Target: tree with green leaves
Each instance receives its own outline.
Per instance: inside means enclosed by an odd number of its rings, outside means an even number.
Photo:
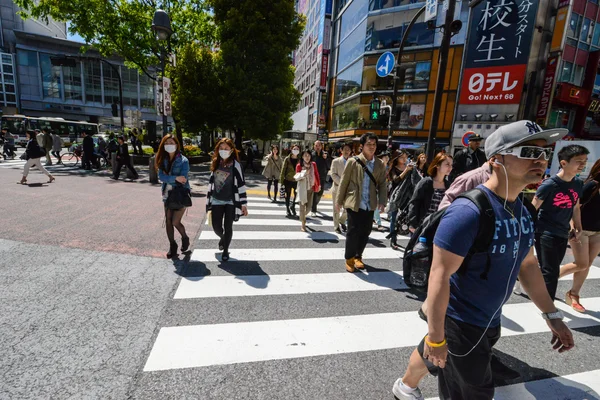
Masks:
[[[294,71],[291,61],[291,54],[299,45],[304,26],[304,18],[296,13],[293,0],[210,0],[214,14],[214,20],[218,30],[217,36],[220,47],[222,67],[221,78],[225,100],[223,106],[229,119],[222,122],[222,127],[236,131],[236,146],[241,146],[242,132],[249,138],[268,140],[274,138],[289,126],[289,118],[299,101],[299,92],[293,87]]]

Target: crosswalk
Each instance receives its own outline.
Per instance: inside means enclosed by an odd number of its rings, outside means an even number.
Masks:
[[[250,197],[248,207],[250,215],[235,223],[229,262],[221,263],[217,236],[205,225],[180,281],[172,296],[164,321],[153,343],[143,369],[143,378],[179,398],[223,399],[228,398],[269,399],[393,399],[390,386],[402,374],[412,351],[426,333],[427,325],[416,315],[423,296],[409,290],[402,279],[402,253],[390,249],[384,232],[373,232],[364,257],[368,269],[352,274],[345,272],[343,259],[344,235],[333,233],[332,202],[323,200],[319,208],[323,213],[306,222],[313,232],[301,232],[299,221],[285,218],[285,208],[260,197]],[[600,360],[597,354],[600,332],[600,299],[598,295],[600,268],[593,267],[581,297],[589,313],[577,315],[561,301],[555,303],[565,314],[568,325],[574,330],[578,346],[571,352],[559,355],[551,352],[549,331],[537,308],[524,297],[514,295],[504,309],[502,338],[497,346],[507,364],[522,374],[521,381],[506,382],[497,388],[496,399],[600,399]],[[429,376],[422,383],[423,394],[431,400],[437,396],[437,381]],[[559,282],[559,289],[566,291],[570,277]],[[196,383],[185,390],[181,388],[186,379]],[[154,398],[148,391],[136,394],[140,398]]]
[[[16,158],[13,160],[8,159],[6,160],[0,160],[0,169],[18,169],[23,170],[26,160],[21,160],[20,158]],[[53,165],[44,167],[50,172],[55,171],[67,171],[76,170],[80,168],[80,164],[76,167],[71,165],[63,165],[57,164],[57,159],[53,156],[51,157]],[[45,158],[42,158],[42,164],[45,165]],[[31,172],[32,171],[37,171],[37,168],[32,168]]]

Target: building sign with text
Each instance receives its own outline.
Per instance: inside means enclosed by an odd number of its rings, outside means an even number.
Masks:
[[[536,0],[484,0],[474,8],[472,12],[460,99],[460,104],[519,104],[521,99],[533,34],[538,4]]]
[[[550,109],[551,103],[557,71],[557,67],[559,63],[559,56],[549,57],[547,62],[545,75],[541,97],[536,116],[536,121],[540,126],[545,126],[546,124]]]

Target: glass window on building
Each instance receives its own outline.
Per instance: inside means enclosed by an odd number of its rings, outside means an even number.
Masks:
[[[577,39],[580,35],[582,22],[583,18],[580,14],[572,13],[571,17],[567,31],[567,35],[573,38]]]
[[[155,109],[155,92],[154,94],[155,86],[155,81],[150,78],[144,74],[140,74],[139,78],[140,88],[140,93],[141,107],[147,109]]]
[[[592,45],[595,46],[600,47],[600,23],[598,23],[594,25],[594,30],[592,38]]]
[[[43,98],[50,98],[61,99],[61,66],[51,66],[50,55],[48,54],[39,53],[42,78]]]
[[[103,64],[102,72],[103,70],[104,90],[104,98],[105,104],[119,104],[119,80],[117,72],[111,67]],[[120,66],[116,66],[117,70]]]
[[[19,66],[26,66],[33,67],[37,68],[38,66],[37,52],[22,50],[18,50],[18,60]]]
[[[90,60],[86,60],[84,63],[84,76],[85,84],[86,102],[96,103],[101,104],[102,102],[101,71],[100,61]]]
[[[81,64],[77,63],[76,67],[62,67],[63,69],[64,88],[65,100],[72,100],[83,101],[82,91],[81,70]]]
[[[338,72],[343,69],[363,54],[365,49],[365,37],[366,19],[339,45],[338,66]]]
[[[398,76],[398,86],[399,90],[426,90],[429,84],[431,69],[431,61],[428,60],[413,62],[403,62],[400,66]],[[393,77],[389,76],[382,78],[377,75],[376,70],[376,64],[379,56],[369,56],[365,58],[362,83],[362,89],[368,91],[393,90]]]
[[[563,61],[562,66],[562,71],[560,75],[560,82],[570,82],[573,72],[573,63],[567,62],[568,61]]]
[[[583,84],[585,68],[581,66],[575,65],[574,68],[574,74],[572,82],[573,85],[580,86]]]
[[[338,130],[358,128],[359,124],[359,117],[360,99],[358,98],[334,107],[333,111],[332,130]],[[367,104],[367,115],[368,113],[368,106]]]
[[[350,6],[346,10],[343,14],[341,20],[341,25],[340,40],[344,40],[361,21],[367,16],[368,12],[369,2],[366,0],[357,0],[352,2]]]
[[[586,43],[590,43],[591,37],[591,30],[590,32],[591,24],[591,20],[587,18],[584,18],[581,30],[580,39],[581,41]]]
[[[36,52],[21,50],[19,48],[17,55],[19,76],[20,78],[20,94],[23,99],[40,99],[39,74],[38,57]]]
[[[363,65],[363,60],[361,59],[343,72],[336,77],[336,84],[334,101],[337,102],[358,93],[361,89],[361,85]]]
[[[419,10],[414,10],[391,13],[369,17],[367,24],[367,40],[366,51],[374,50],[393,49],[399,47],[402,37],[410,22]],[[405,47],[418,46],[433,45],[434,41],[434,31],[427,28],[427,24],[424,23],[424,16],[418,20],[409,33]]]
[[[551,112],[547,126],[548,129],[553,128],[562,128],[570,130],[574,129],[573,128],[576,111],[566,109],[558,108],[553,108]]]
[[[121,68],[123,87],[123,96],[124,106],[138,107],[138,73],[136,69],[130,69],[123,66]]]

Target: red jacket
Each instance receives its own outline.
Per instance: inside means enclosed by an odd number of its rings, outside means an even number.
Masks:
[[[312,166],[314,172],[315,180],[312,190],[314,191],[312,192],[318,192],[317,188],[320,188],[321,184],[320,183],[320,179],[316,164],[315,162],[311,162]],[[296,173],[300,173],[302,171],[302,167],[304,163],[303,160],[299,160],[296,167]]]

